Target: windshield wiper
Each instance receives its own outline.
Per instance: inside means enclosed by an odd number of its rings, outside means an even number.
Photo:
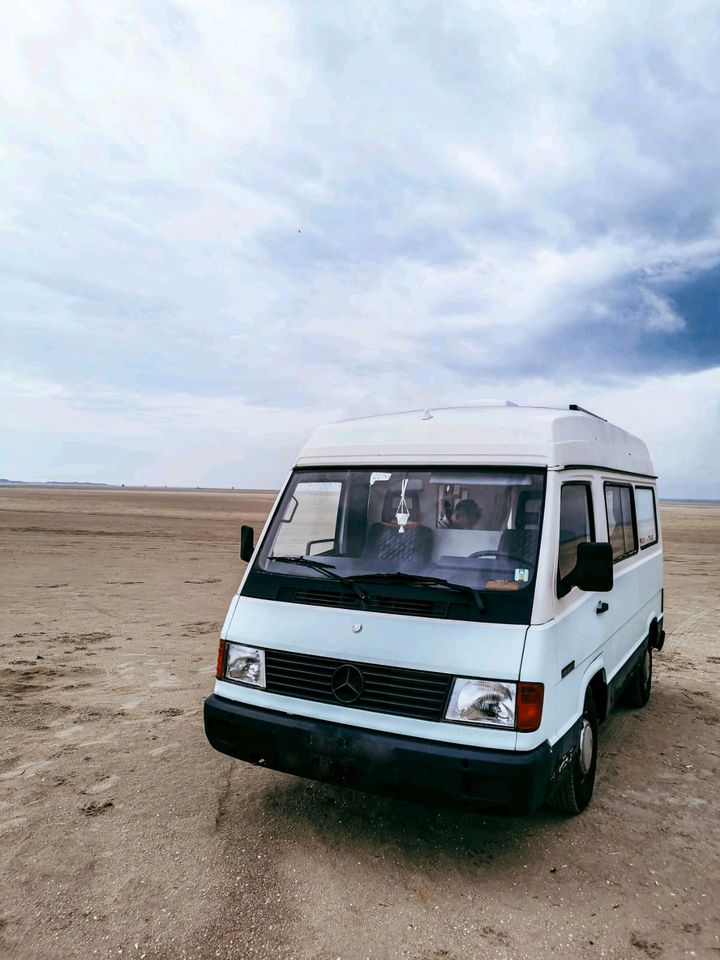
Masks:
[[[334,565],[300,556],[271,556],[267,559],[274,561],[305,566],[315,570],[323,574],[329,578],[337,581],[349,587],[358,597],[365,608],[369,606],[369,598],[367,594],[358,584],[354,582],[354,578],[345,577],[335,572]]]
[[[381,580],[388,581],[413,583],[419,585],[426,585],[439,586],[472,596],[480,612],[485,612],[485,605],[478,591],[468,585],[456,583],[429,575],[407,573],[398,571],[393,573],[378,573],[358,574],[344,579],[350,582],[356,581],[369,582]]]
[[[472,596],[480,612],[485,612],[485,605],[478,591],[468,585],[456,583],[429,575],[405,573],[400,571],[392,573],[378,573],[358,574],[348,577],[336,573],[334,565],[300,556],[270,556],[269,560],[306,566],[319,572],[351,588],[361,601],[364,607],[368,608],[370,599],[368,595],[359,585],[358,581],[362,582],[385,581],[414,583],[412,584],[437,586]]]

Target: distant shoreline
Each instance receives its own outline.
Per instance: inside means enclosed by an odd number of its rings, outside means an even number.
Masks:
[[[184,486],[125,485],[74,481],[21,481],[0,479],[0,488],[34,487],[38,488],[118,491],[175,492],[236,493],[261,493],[274,494],[278,492],[277,488],[216,487]],[[720,499],[696,498],[664,498],[660,497],[658,502],[671,504],[714,505],[720,505]]]
[[[7,488],[29,488],[110,491],[153,492],[194,492],[217,493],[278,493],[277,488],[221,487],[217,488],[196,486],[165,486],[97,483],[88,482],[58,481],[11,481],[2,479],[0,483],[0,490]]]
[[[658,498],[660,503],[674,503],[683,504],[706,505],[720,505],[720,499],[698,499],[692,498],[688,499],[674,498]]]

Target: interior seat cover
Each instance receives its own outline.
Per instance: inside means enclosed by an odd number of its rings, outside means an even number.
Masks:
[[[418,494],[414,493],[405,494],[410,510],[410,520],[401,534],[395,516],[400,494],[389,490],[385,497],[382,514],[382,522],[373,524],[369,529],[365,548],[363,552],[364,556],[370,556],[383,560],[395,560],[418,564],[428,563],[431,559],[433,539],[432,530],[418,523],[420,515]]]

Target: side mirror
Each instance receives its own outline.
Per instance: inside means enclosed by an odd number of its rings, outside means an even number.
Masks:
[[[610,592],[613,587],[613,553],[611,544],[602,542],[598,543],[582,542],[577,546],[577,559],[575,569],[567,576],[571,586],[577,586],[580,590],[592,592]]]
[[[252,526],[244,525],[241,527],[240,546],[240,559],[248,563],[252,557],[254,550],[254,530]]]

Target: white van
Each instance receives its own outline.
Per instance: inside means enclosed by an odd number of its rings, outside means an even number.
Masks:
[[[254,550],[252,527],[242,528],[241,556],[249,566],[222,628],[214,693],[205,702],[205,731],[212,746],[225,754],[290,773],[382,793],[478,808],[530,812],[545,801],[568,814],[582,811],[592,796],[597,761],[598,725],[620,698],[641,708],[650,695],[653,651],[664,642],[662,549],[652,465],[644,442],[573,404],[567,409],[522,407],[507,401],[463,407],[407,412],[341,422],[318,429],[302,451]]]

